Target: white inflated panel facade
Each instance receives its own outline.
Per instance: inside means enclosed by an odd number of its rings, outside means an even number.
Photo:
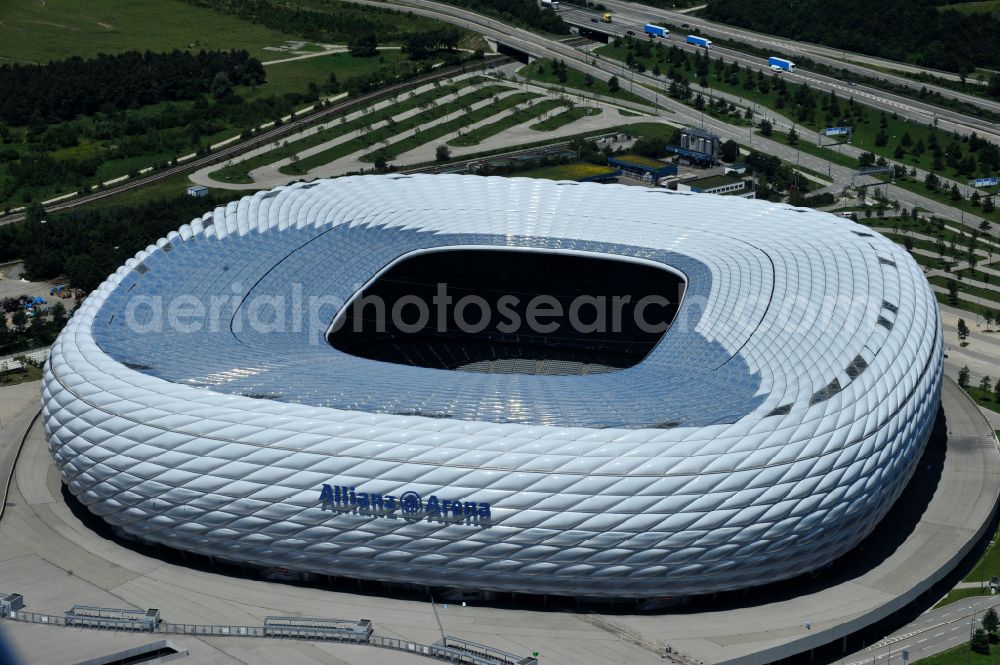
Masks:
[[[760,201],[629,187],[516,179],[421,175],[356,177],[296,185],[247,197],[195,220],[128,261],[83,303],[53,347],[44,375],[43,415],[50,451],[70,491],[95,514],[135,537],[232,561],[365,579],[487,590],[611,597],[699,594],[766,583],[817,569],[851,549],[875,527],[910,479],[939,408],[942,345],[938,306],[918,266],[894,243],[852,222],[815,211]],[[333,294],[344,302],[380,269],[408,251],[461,245],[570,249],[660,262],[686,274],[687,292],[674,323],[648,357],[633,368],[592,376],[499,376],[398,365],[347,356],[323,342],[323,331],[304,324],[261,333],[227,323],[210,330],[172,330],[150,313],[151,296],[225,296],[240,304],[255,293],[284,294],[293,283],[300,299]],[[321,500],[323,486],[399,498],[406,492],[458,502],[471,514],[392,510]]]

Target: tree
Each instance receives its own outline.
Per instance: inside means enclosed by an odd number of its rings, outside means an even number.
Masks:
[[[351,54],[356,57],[370,57],[378,54],[377,45],[377,36],[373,33],[368,33],[357,36],[348,41],[348,49]]]
[[[589,73],[585,73],[584,80],[583,78],[584,85],[588,88],[592,87],[594,83],[594,79],[592,75],[588,72]]]
[[[989,77],[987,88],[987,94],[993,97],[1000,97],[1000,73],[994,73]]]
[[[14,313],[11,319],[11,323],[13,326],[15,331],[20,332],[24,331],[27,325],[28,321],[27,315],[23,308],[18,308]]]
[[[981,623],[983,629],[989,637],[991,642],[995,641],[997,631],[1000,630],[1000,618],[995,609],[991,607],[984,614]]]
[[[950,306],[958,306],[958,286],[954,279],[949,279],[947,283],[948,294],[947,297],[947,301]]]
[[[557,80],[561,83],[565,83],[568,79],[568,68],[566,64],[562,59],[556,62],[554,67]]]
[[[65,270],[71,285],[88,292],[100,285],[107,275],[99,266],[93,255],[89,254],[73,255],[66,261]]]
[[[967,339],[970,333],[970,330],[967,325],[963,318],[959,318],[957,326],[957,334],[960,341],[964,343]]]
[[[611,94],[615,94],[620,90],[620,86],[619,82],[618,77],[613,75],[608,81],[608,89]]]
[[[990,651],[989,635],[981,628],[976,628],[970,643],[971,650],[979,654],[988,655]]]
[[[993,212],[994,208],[994,203],[993,196],[989,196],[984,199],[982,208],[984,213],[989,213]]]
[[[446,145],[442,144],[436,148],[436,161],[441,162],[447,161],[450,157],[450,149]]]
[[[721,146],[721,159],[725,162],[734,162],[739,159],[739,145],[733,140],[726,140]]]
[[[219,71],[215,76],[211,84],[210,91],[213,96],[217,99],[220,99],[229,95],[232,91],[232,83],[227,73],[223,71]]]
[[[54,330],[57,332],[63,328],[66,322],[66,310],[61,301],[57,301],[50,310],[50,314],[52,321]]]
[[[773,131],[773,127],[772,123],[768,120],[764,118],[759,125],[760,131],[763,136],[771,136]]]
[[[978,388],[985,393],[991,392],[992,388],[992,379],[988,376],[984,376],[981,380],[979,384]]]
[[[1000,404],[1000,379],[994,385],[994,400]]]
[[[793,125],[787,136],[787,140],[788,144],[793,146],[798,144],[798,134]]]
[[[958,385],[964,390],[968,390],[970,383],[970,371],[968,366],[964,366],[960,371],[958,377]]]
[[[664,150],[663,142],[645,137],[640,137],[633,146],[632,152],[646,157],[655,158],[659,157]]]
[[[961,193],[957,186],[957,184],[953,184],[950,191],[950,199],[953,201],[958,201],[962,199]]]

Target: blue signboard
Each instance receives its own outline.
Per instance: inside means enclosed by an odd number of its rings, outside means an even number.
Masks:
[[[988,177],[986,178],[978,178],[973,181],[972,186],[977,187],[984,187],[995,186],[1000,184],[1000,177]]]
[[[851,132],[849,127],[829,127],[825,129],[825,136],[834,136],[847,135]]]
[[[442,499],[435,495],[431,495],[425,498],[415,491],[405,491],[397,495],[360,492],[357,487],[323,484],[320,491],[319,500],[325,508],[349,512],[355,512],[382,517],[391,517],[417,518],[428,517],[461,519],[476,521],[488,521],[491,517],[491,507],[489,503],[468,501],[461,499]]]

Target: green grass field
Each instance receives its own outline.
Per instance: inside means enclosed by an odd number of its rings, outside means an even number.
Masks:
[[[0,64],[42,62],[76,55],[90,57],[102,53],[117,53],[133,49],[159,51],[177,49],[245,49],[261,60],[275,59],[280,53],[262,50],[266,46],[280,46],[294,36],[177,0],[159,0],[155,2],[138,2],[130,0],[5,0],[0,21]]]

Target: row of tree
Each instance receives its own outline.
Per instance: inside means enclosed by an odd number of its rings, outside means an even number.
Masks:
[[[427,30],[409,33],[403,38],[402,50],[412,60],[426,60],[441,50],[453,51],[457,48],[462,35],[461,31],[453,26],[442,26]],[[378,55],[378,36],[373,33],[364,33],[356,36],[348,41],[348,51],[356,57],[370,57]]]
[[[944,7],[953,0],[882,0],[874,6],[869,0],[801,0],[791,3],[786,0],[710,0],[705,10],[707,18],[772,34],[916,64],[928,68],[967,73],[978,67],[1000,67],[1000,22],[989,13],[966,14]]]
[[[91,59],[75,57],[42,65],[0,65],[0,120],[13,125],[70,120],[79,115],[141,107],[166,101],[190,100],[215,88],[222,89],[235,84],[257,85],[266,81],[263,66],[246,51],[201,51],[197,54],[175,50],[168,53],[140,52],[132,51],[114,55],[101,54]]]

